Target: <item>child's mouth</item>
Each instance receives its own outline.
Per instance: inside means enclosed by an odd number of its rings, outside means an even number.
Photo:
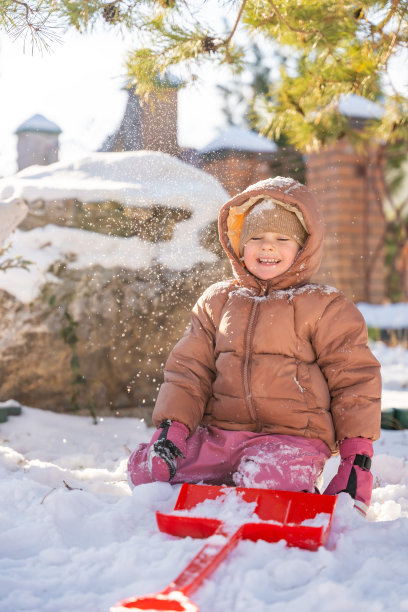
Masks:
[[[275,265],[279,264],[281,260],[272,258],[258,258],[258,263],[265,265]]]

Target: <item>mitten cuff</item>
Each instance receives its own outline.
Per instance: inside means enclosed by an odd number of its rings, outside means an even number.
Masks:
[[[166,422],[171,424],[172,431],[176,433],[178,437],[179,436],[185,439],[189,436],[189,430],[187,426],[180,422],[176,421],[168,421]]]
[[[373,454],[373,442],[367,438],[356,437],[352,438],[347,438],[343,440],[339,443],[340,454],[342,459],[345,459],[355,455],[362,454],[366,455],[372,458]]]
[[[178,421],[169,419],[162,421],[158,427],[158,429],[166,427],[171,426],[173,431],[176,431],[178,435],[183,436],[186,438],[190,435],[190,431],[188,427],[182,423]]]

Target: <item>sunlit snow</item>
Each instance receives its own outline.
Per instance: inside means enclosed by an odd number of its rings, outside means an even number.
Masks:
[[[190,538],[174,538],[158,531],[154,511],[172,513],[180,487],[164,483],[155,483],[130,490],[126,476],[126,462],[130,452],[140,442],[149,440],[153,431],[138,419],[102,418],[95,427],[90,418],[64,415],[23,407],[23,413],[0,425],[0,610],[55,612],[105,612],[119,599],[159,591],[176,577],[203,545],[203,541]],[[203,612],[324,612],[408,610],[408,584],[406,578],[406,552],[408,544],[408,431],[384,431],[376,444],[373,463],[374,487],[371,507],[366,521],[355,511],[347,494],[340,494],[328,545],[315,552],[286,547],[284,542],[275,543],[242,541],[217,570],[191,598]],[[372,347],[383,364],[385,392],[393,367],[400,373],[393,378],[392,389],[398,387],[408,406],[408,390],[405,385],[408,351],[378,343]],[[338,459],[333,458],[326,465],[324,479],[326,483],[337,470]],[[204,504],[201,510],[222,517],[220,510]],[[226,511],[231,512],[239,500],[231,499]],[[246,519],[248,507],[236,510]]]

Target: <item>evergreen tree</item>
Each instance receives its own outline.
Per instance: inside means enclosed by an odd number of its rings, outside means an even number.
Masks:
[[[303,151],[313,150],[351,130],[347,120],[336,111],[340,94],[356,93],[374,101],[382,99],[385,109],[384,117],[373,125],[376,136],[388,142],[406,141],[408,136],[408,98],[389,87],[386,94],[389,62],[408,45],[408,0],[311,0],[305,3],[294,0],[241,0],[219,1],[219,8],[223,13],[235,11],[229,27],[205,25],[203,10],[208,12],[207,4],[190,0],[2,0],[0,4],[0,26],[14,36],[30,36],[34,44],[50,46],[58,33],[58,27],[72,26],[81,31],[91,28],[100,19],[116,28],[128,28],[138,33],[139,45],[128,57],[128,71],[139,95],[146,95],[157,87],[156,75],[165,73],[168,68],[180,67],[184,70],[185,82],[198,77],[203,62],[229,66],[235,74],[250,66],[252,59],[247,44],[248,37],[263,45],[270,45],[271,52],[280,53],[282,59],[280,79],[275,83],[269,82],[267,91],[259,92],[254,102],[260,130],[276,140],[283,133],[290,143]],[[360,139],[371,135],[369,131],[356,133]],[[284,62],[283,50],[288,61]]]

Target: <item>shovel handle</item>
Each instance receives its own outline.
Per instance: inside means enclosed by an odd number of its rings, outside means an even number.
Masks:
[[[193,559],[172,583],[159,593],[123,600],[110,609],[110,612],[124,612],[130,609],[142,611],[143,610],[160,610],[186,612],[199,612],[198,608],[188,598],[201,584],[218,566],[238,543],[241,538],[243,528],[239,528],[234,532],[227,532],[223,523],[211,537],[212,541],[206,543]]]
[[[232,532],[226,530],[225,525],[221,525],[210,539],[201,549],[193,559],[172,583],[161,592],[167,594],[173,591],[178,591],[190,596],[232,551],[241,539],[243,530],[242,526]]]

